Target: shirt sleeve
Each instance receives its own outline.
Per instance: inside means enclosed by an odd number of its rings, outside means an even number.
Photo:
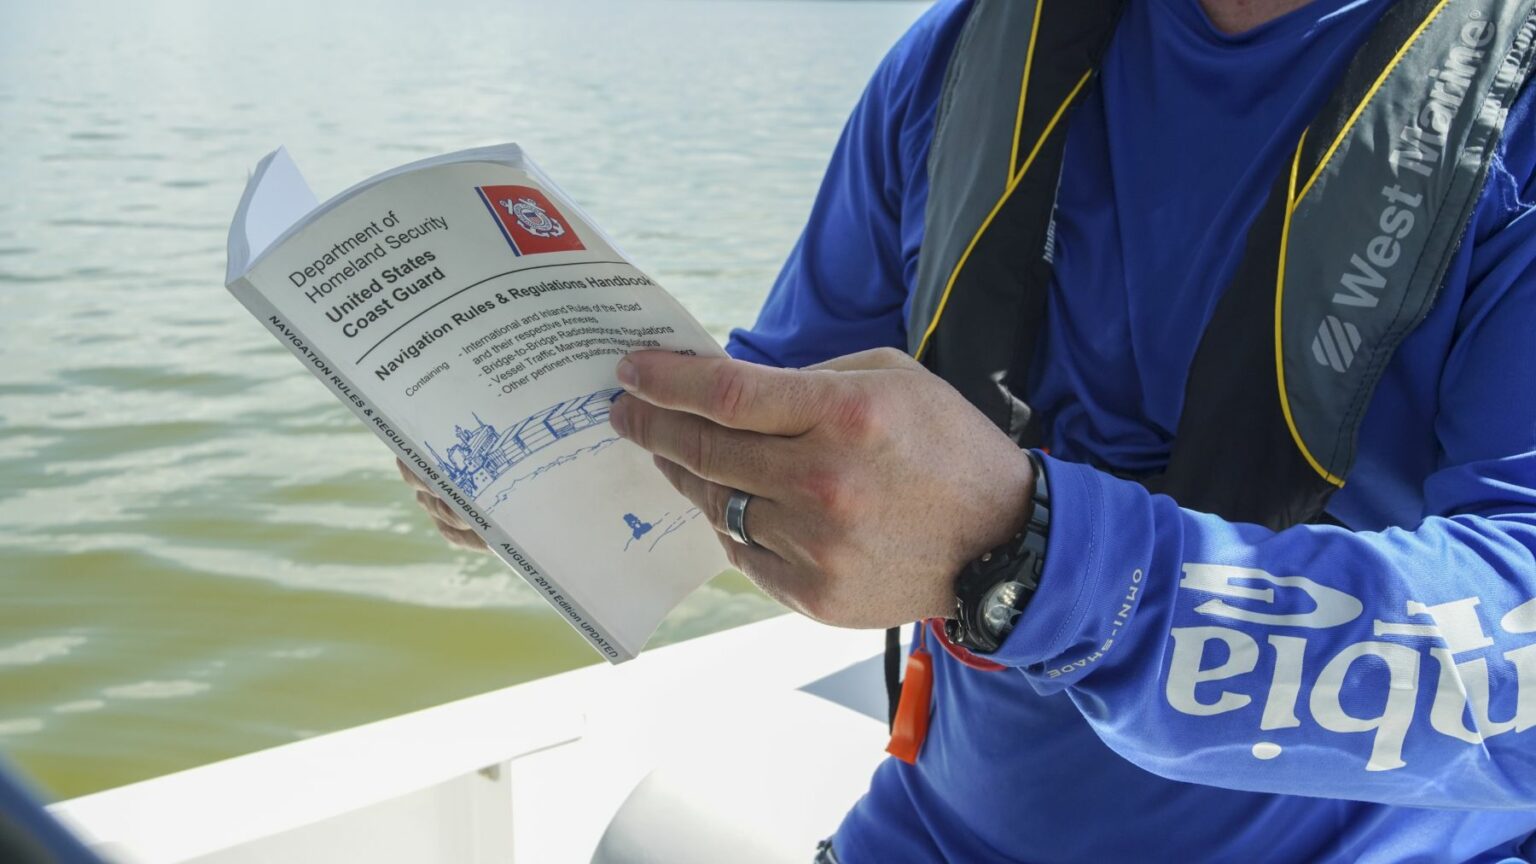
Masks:
[[[926,12],[890,51],[874,74],[846,124],[818,192],[808,222],[769,293],[754,326],[732,331],[726,350],[739,359],[771,365],[798,367],[873,347],[905,347],[905,311],[922,235],[922,216],[927,197],[926,164],[935,111],[947,63],[966,16],[969,1],[943,0]]]
[[[1447,808],[1524,809],[1536,806],[1536,391],[1536,218],[1530,181],[1517,183],[1502,160],[1479,211],[1499,212],[1497,231],[1473,223],[1453,341],[1442,372],[1435,434],[1442,456],[1424,485],[1425,517],[1415,526],[1366,532],[1312,524],[1276,531],[1179,508],[1171,499],[1082,465],[1046,459],[1053,498],[1051,536],[1041,589],[994,659],[1021,669],[1038,692],[1066,692],[1104,741],[1128,760],[1165,778],[1243,790]],[[1529,178],[1536,153],[1520,153],[1516,173]]]

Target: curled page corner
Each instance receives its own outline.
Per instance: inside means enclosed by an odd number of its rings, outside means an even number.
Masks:
[[[243,275],[245,271],[275,241],[320,205],[318,200],[285,147],[280,147],[263,158],[252,173],[232,223],[229,241],[229,282]]]

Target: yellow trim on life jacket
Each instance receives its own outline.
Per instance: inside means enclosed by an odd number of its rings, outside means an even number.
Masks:
[[[1093,75],[1094,69],[1088,69],[1058,107],[1016,175],[1012,177],[1002,194],[967,245],[952,271],[933,316],[914,355],[914,359],[921,360],[941,318],[955,284],[969,256],[996,216],[1018,185],[1069,106]]]
[[[1300,159],[1306,135],[1305,129],[1297,145],[1291,168],[1279,247],[1275,301],[1274,347],[1279,399],[1287,426],[1295,444],[1310,466],[1329,483],[1337,487],[1342,487],[1345,481],[1325,469],[1310,451],[1298,430],[1289,403],[1285,374],[1283,342],[1282,313],[1285,282],[1285,270],[1290,222],[1296,206],[1302,196],[1295,194]]]
[[[1018,164],[1017,155],[1019,148],[1019,140],[1022,133],[1022,124],[1029,80],[1044,0],[1036,0],[1030,36],[1026,51],[1026,57],[1019,94],[1010,159],[1007,168],[1007,176],[1011,182],[1013,176],[1014,166]]]
[[[1440,0],[1402,45],[1364,95],[1325,152],[1311,175],[1293,200],[1298,200],[1306,196],[1350,130],[1373,97],[1412,46],[1445,7],[1450,0]]]

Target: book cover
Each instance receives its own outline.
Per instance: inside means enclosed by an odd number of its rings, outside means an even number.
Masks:
[[[614,435],[607,421],[609,405],[621,392],[613,371],[621,355],[642,348],[721,356],[716,342],[665,290],[639,269],[514,144],[426,159],[379,175],[319,205],[285,150],[268,155],[255,170],[231,224],[227,283],[231,292],[338,398],[480,534],[491,550],[529,582],[605,658],[616,663],[636,656],[661,619],[689,592],[728,567],[707,519],[663,480],[644,451]]]

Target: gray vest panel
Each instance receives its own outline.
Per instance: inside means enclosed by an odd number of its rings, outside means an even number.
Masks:
[[[1025,64],[1038,0],[977,3],[964,26],[949,66],[937,114],[928,164],[930,196],[925,212],[925,235],[918,262],[917,289],[909,311],[908,352],[917,356],[929,323],[934,322],[945,287],[969,243],[1010,183],[1018,124],[1017,115]]]
[[[1512,2],[1452,2],[1439,7],[1359,110],[1356,120],[1329,142],[1307,142],[1307,149],[1326,145],[1314,177],[1296,176],[1294,194],[1299,194],[1282,247],[1285,268],[1277,279],[1278,333],[1284,396],[1296,441],[1314,468],[1340,485],[1355,460],[1355,428],[1387,364],[1404,337],[1425,318],[1485,183],[1488,163],[1503,126],[1505,112],[1526,77],[1534,32],[1528,4]]]

